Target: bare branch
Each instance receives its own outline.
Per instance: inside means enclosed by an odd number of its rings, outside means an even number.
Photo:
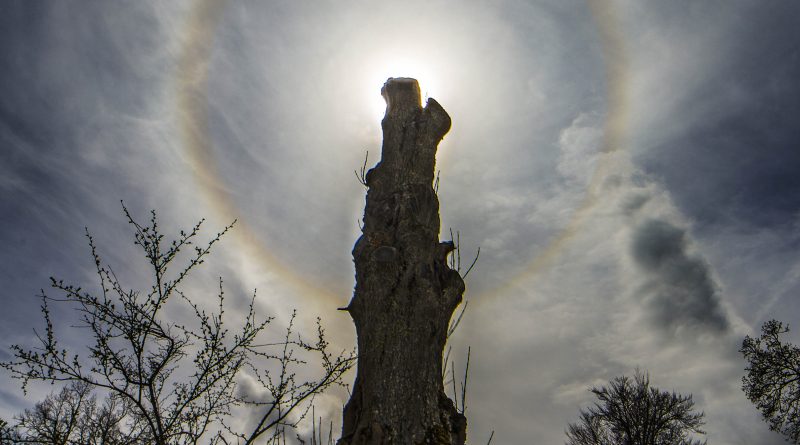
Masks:
[[[111,266],[104,263],[87,228],[86,233],[100,288],[96,295],[51,277],[51,287],[61,295],[56,299],[41,292],[41,311],[45,324],[44,333],[35,333],[39,344],[31,350],[18,345],[11,346],[14,360],[0,364],[22,382],[23,390],[29,381],[69,382],[73,389],[61,398],[69,399],[77,388],[106,392],[120,414],[120,419],[108,417],[113,413],[107,410],[105,421],[125,425],[120,430],[126,438],[146,438],[145,442],[159,445],[194,444],[206,436],[211,443],[228,443],[232,438],[247,443],[273,432],[273,437],[285,437],[285,428],[297,426],[297,421],[286,420],[296,412],[302,420],[308,408],[307,401],[333,385],[342,385],[342,375],[354,365],[355,353],[330,353],[319,319],[317,323],[317,341],[309,344],[293,334],[294,313],[278,354],[264,352],[261,347],[272,343],[261,340],[261,335],[273,318],[256,319],[254,293],[241,327],[232,333],[225,322],[225,293],[222,279],[219,280],[216,309],[210,312],[181,291],[179,287],[195,267],[202,264],[214,245],[235,223],[230,224],[205,243],[198,243],[202,220],[187,231],[181,231],[175,240],[167,241],[159,229],[156,212],[152,211],[148,224],[137,223],[123,203],[123,211],[134,233],[134,244],[142,250],[153,275],[148,291],[124,288]],[[80,316],[77,326],[92,335],[83,354],[72,354],[60,346],[48,303],[70,304]],[[273,405],[242,399],[236,392],[237,377],[244,368],[253,371],[274,397]],[[232,432],[225,423],[233,407],[249,404],[264,411],[265,420],[251,433]],[[163,316],[164,306],[175,296],[191,309],[194,319],[187,324],[177,324]],[[307,381],[296,380],[294,366],[309,366],[307,361],[296,357],[296,350],[316,355],[322,377]],[[65,434],[71,437],[81,416],[74,411],[57,417],[59,421],[67,419]],[[188,260],[178,272],[171,273],[171,266],[184,250],[189,250]],[[274,358],[279,361],[278,376],[261,367]]]

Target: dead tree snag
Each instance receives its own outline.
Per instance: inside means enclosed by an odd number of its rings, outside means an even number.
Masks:
[[[358,369],[352,395],[344,410],[343,433],[338,445],[422,444],[463,445],[465,441],[466,420],[444,393],[442,378],[442,357],[449,321],[466,288],[460,274],[447,266],[446,257],[454,248],[453,242],[439,242],[440,223],[438,198],[433,188],[435,157],[438,144],[450,128],[451,118],[435,100],[429,98],[425,107],[421,106],[419,85],[415,79],[393,78],[386,82],[381,92],[387,104],[385,117],[382,121],[383,141],[381,160],[364,178],[368,187],[362,233],[353,250],[356,274],[356,285],[354,295],[348,307],[356,328],[358,340]]]

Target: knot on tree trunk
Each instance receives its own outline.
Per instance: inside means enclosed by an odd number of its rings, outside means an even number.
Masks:
[[[415,79],[391,78],[380,91],[388,104],[382,124],[384,137],[380,162],[366,175],[367,193],[362,234],[352,250],[356,272],[356,288],[348,309],[356,327],[359,353],[358,369],[352,395],[344,410],[343,434],[338,445],[422,444],[463,445],[466,437],[466,420],[444,393],[442,378],[442,357],[450,318],[461,300],[465,287],[461,276],[447,265],[446,257],[454,248],[453,242],[440,242],[438,238],[440,227],[438,198],[433,188],[436,148],[451,126],[450,117],[436,100],[429,99],[425,107],[421,107],[419,85]]]

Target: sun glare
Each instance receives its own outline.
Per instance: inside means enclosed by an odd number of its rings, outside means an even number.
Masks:
[[[384,116],[386,104],[379,92],[381,88],[388,78],[393,77],[408,77],[417,79],[419,83],[422,96],[423,107],[426,99],[435,95],[439,87],[435,71],[432,67],[418,60],[396,58],[382,60],[370,65],[376,68],[371,73],[369,77],[369,85],[366,91],[370,94],[370,109],[379,119]]]

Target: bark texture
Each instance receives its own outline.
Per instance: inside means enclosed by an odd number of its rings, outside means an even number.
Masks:
[[[449,321],[466,288],[460,274],[447,266],[446,257],[454,249],[453,242],[439,242],[440,223],[438,198],[433,188],[435,157],[438,144],[450,128],[451,119],[439,103],[430,98],[422,108],[418,83],[415,79],[395,78],[387,81],[381,92],[388,106],[382,123],[383,141],[381,160],[366,176],[367,192],[362,234],[353,250],[356,273],[356,285],[354,295],[348,307],[357,331],[359,357],[357,374],[352,395],[344,410],[343,434],[337,445],[420,444],[464,445],[466,433],[466,420],[444,393],[442,378],[442,357]]]

